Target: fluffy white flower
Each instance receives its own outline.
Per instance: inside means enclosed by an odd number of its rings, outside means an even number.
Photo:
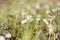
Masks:
[[[33,18],[32,15],[28,15],[27,17],[27,21],[30,22],[34,19]]]
[[[7,38],[11,38],[11,34],[9,33],[8,33],[4,36]]]
[[[28,21],[25,19],[21,21],[21,24],[24,24]]]
[[[0,40],[6,40],[4,36],[0,36]]]

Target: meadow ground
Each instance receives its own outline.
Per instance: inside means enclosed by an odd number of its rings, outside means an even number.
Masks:
[[[5,39],[1,39],[1,35],[5,35],[4,36],[7,40],[11,40],[9,39],[14,40],[60,40],[60,1],[58,0],[0,0],[0,40],[4,40]]]

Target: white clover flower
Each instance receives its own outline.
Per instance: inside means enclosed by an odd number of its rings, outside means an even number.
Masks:
[[[27,21],[30,22],[34,19],[33,18],[32,15],[28,15],[27,17]]]
[[[4,36],[7,38],[11,38],[11,34],[9,33],[8,33]]]
[[[29,15],[27,16],[27,20],[29,20],[33,17],[30,15]]]
[[[21,24],[23,24],[27,23],[27,20],[25,19],[21,21]]]
[[[3,36],[0,36],[0,40],[5,40],[7,39]]]
[[[49,24],[47,20],[45,19],[42,20],[48,25]]]

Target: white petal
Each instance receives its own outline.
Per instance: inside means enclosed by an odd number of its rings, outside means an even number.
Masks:
[[[33,16],[29,15],[27,16],[27,20],[29,20],[33,18],[31,17]]]

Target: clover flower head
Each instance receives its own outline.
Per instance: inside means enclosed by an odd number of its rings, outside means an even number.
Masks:
[[[27,17],[27,21],[30,22],[34,19],[33,18],[32,15],[28,15]]]

